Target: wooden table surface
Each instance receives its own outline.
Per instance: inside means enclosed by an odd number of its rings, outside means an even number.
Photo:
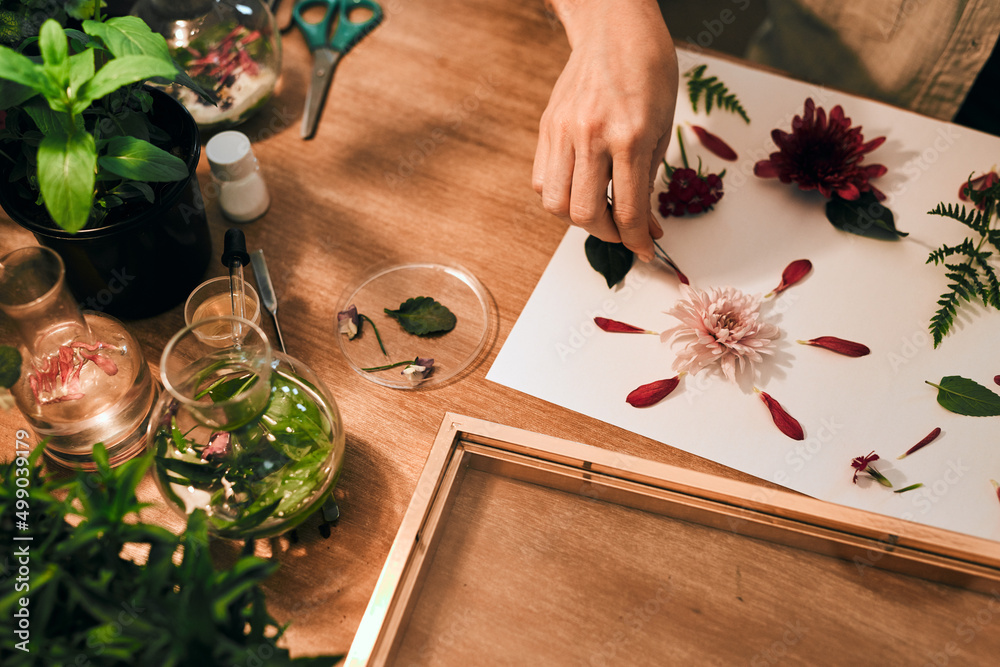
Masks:
[[[748,481],[762,482],[695,456],[487,381],[485,375],[565,231],[565,225],[542,210],[530,180],[539,117],[570,50],[563,32],[539,0],[384,0],[386,20],[340,63],[315,139],[300,140],[299,125],[308,79],[310,56],[297,32],[285,34],[282,78],[275,98],[241,130],[251,137],[273,200],[265,217],[243,227],[250,250],[265,248],[280,304],[279,314],[288,351],[311,367],[330,388],[338,403],[347,431],[346,462],[336,494],[343,516],[327,540],[320,535],[316,516],[299,528],[295,545],[284,538],[258,545],[258,552],[277,558],[283,566],[266,586],[270,610],[281,622],[292,621],[285,639],[295,655],[342,653],[348,650],[444,413],[451,411],[663,462]],[[407,392],[384,388],[362,378],[347,365],[338,347],[335,317],[342,294],[373,264],[431,257],[445,257],[468,268],[487,288],[499,312],[499,331],[483,363],[461,381],[426,390]],[[157,317],[126,323],[151,360],[156,360],[169,337],[184,325],[181,305]],[[216,258],[225,229],[204,156],[197,173],[207,200]],[[0,457],[12,456],[16,430],[26,425],[16,410],[0,414]],[[35,242],[32,235],[0,216],[0,254]],[[160,503],[147,517],[179,531],[183,522]],[[238,545],[220,541],[212,547],[223,562],[238,550]],[[159,500],[148,477],[139,490],[145,499]],[[10,323],[2,323],[0,339],[12,343]],[[214,258],[208,276],[224,274],[224,267]],[[265,331],[274,332],[265,313]]]

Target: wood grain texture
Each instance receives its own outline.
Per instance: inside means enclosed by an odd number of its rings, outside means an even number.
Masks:
[[[299,139],[299,123],[308,81],[309,55],[297,33],[285,35],[282,79],[275,97],[242,129],[252,140],[273,200],[264,218],[243,226],[249,250],[264,247],[279,300],[279,314],[288,351],[309,365],[333,391],[348,431],[345,468],[336,493],[343,515],[328,540],[320,536],[316,517],[298,529],[298,543],[283,538],[257,547],[283,564],[266,588],[271,610],[281,622],[291,621],[285,640],[295,656],[340,653],[348,650],[443,416],[449,410],[666,463],[749,481],[754,479],[701,458],[486,381],[485,374],[565,231],[564,224],[542,211],[530,181],[539,118],[570,49],[561,28],[545,12],[542,0],[385,0],[386,21],[341,61],[314,140]],[[419,259],[429,256],[448,258],[467,267],[489,290],[499,313],[498,336],[482,364],[459,382],[425,391],[400,392],[366,381],[348,367],[339,350],[334,320],[343,293],[374,263]],[[156,360],[170,336],[184,325],[181,305],[158,317],[126,323],[151,360]],[[197,171],[209,211],[215,255],[220,255],[225,228],[204,155]],[[178,531],[183,521],[162,504],[149,478],[139,488],[143,499],[157,502],[148,518]],[[0,413],[0,458],[13,456],[16,430],[26,425],[16,412]],[[32,236],[0,216],[0,254],[35,242]],[[732,567],[703,595],[733,597],[737,588]],[[212,549],[222,564],[235,558],[239,545],[216,541]],[[742,575],[778,578],[781,572],[762,559]],[[0,341],[15,340],[9,321],[0,321]],[[206,277],[224,274],[223,265],[214,259]],[[837,590],[827,590],[821,599],[836,601]],[[955,633],[951,626],[939,628],[942,639]],[[641,598],[627,599],[620,606],[625,611]],[[274,332],[267,314],[264,329]],[[909,631],[893,626],[897,637]]]

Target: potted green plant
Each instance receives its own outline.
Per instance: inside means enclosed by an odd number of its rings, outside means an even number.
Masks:
[[[94,18],[82,21],[81,29],[65,28],[52,18],[42,24],[38,38],[26,38],[17,50],[0,45],[0,108],[7,113],[0,135],[0,203],[9,216],[62,256],[67,266],[67,282],[83,307],[135,318],[161,312],[181,301],[202,276],[211,253],[207,222],[195,171],[201,153],[197,126],[182,105],[158,90],[143,85],[150,80],[195,86],[171,59],[165,40],[137,17],[101,17],[99,1],[94,4]],[[36,57],[24,54],[37,49]]]

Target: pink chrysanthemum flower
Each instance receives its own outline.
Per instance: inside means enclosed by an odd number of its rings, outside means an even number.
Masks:
[[[736,382],[738,374],[753,373],[755,364],[763,361],[763,356],[774,353],[774,341],[781,333],[775,325],[765,322],[760,313],[761,295],[746,295],[734,288],[715,288],[704,291],[682,285],[683,297],[667,312],[682,323],[661,333],[661,341],[668,341],[679,350],[673,364],[673,369],[678,372],[686,371],[693,374],[717,363],[730,381]]]
[[[793,117],[791,133],[776,129],[772,130],[772,139],[780,151],[770,154],[768,159],[757,162],[753,169],[756,176],[766,178],[779,178],[782,183],[796,182],[801,190],[818,190],[829,199],[835,194],[845,200],[853,201],[858,199],[861,193],[870,191],[881,202],[886,196],[868,181],[886,173],[886,167],[879,164],[861,165],[865,155],[882,145],[886,139],[882,136],[865,143],[860,127],[851,127],[851,119],[845,117],[842,107],[837,104],[827,116],[823,108],[817,108],[811,98],[805,101],[804,115]]]

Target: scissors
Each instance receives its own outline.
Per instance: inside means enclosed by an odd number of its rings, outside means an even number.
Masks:
[[[308,47],[313,54],[313,65],[301,130],[302,139],[309,139],[313,136],[330,87],[335,69],[341,57],[381,22],[383,15],[382,8],[373,0],[299,0],[292,12],[292,21],[302,33]],[[306,19],[304,12],[315,7],[325,7],[324,17],[315,22]],[[372,15],[360,22],[350,20],[350,14],[357,9],[369,10]]]

